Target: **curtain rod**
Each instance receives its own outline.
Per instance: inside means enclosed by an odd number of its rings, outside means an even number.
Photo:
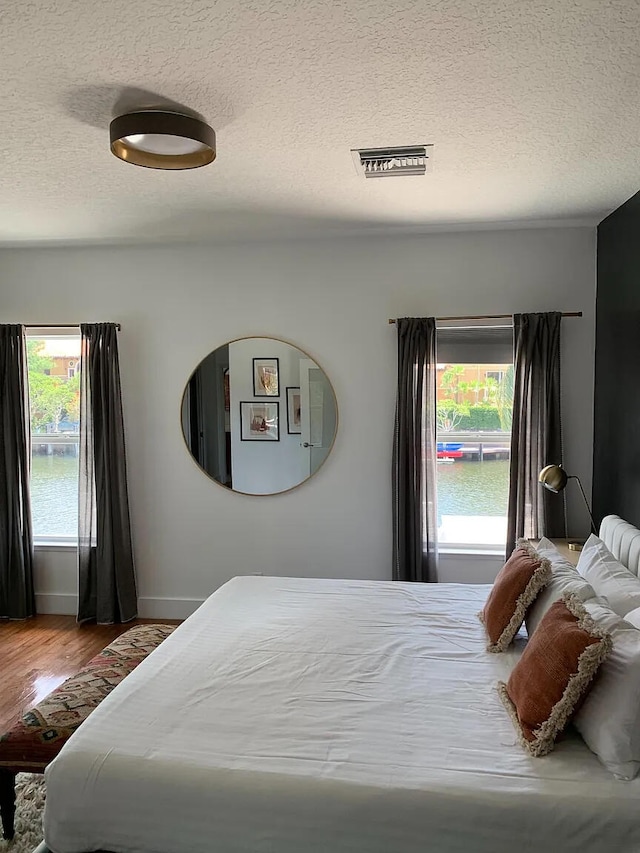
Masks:
[[[68,328],[79,328],[81,324],[80,323],[72,324],[67,323],[59,324],[42,324],[32,323],[30,324],[26,324],[24,328],[40,328],[44,329],[51,328],[57,329]],[[115,326],[118,331],[121,331],[121,324],[116,322]]]
[[[436,321],[452,321],[456,320],[465,321],[488,320],[499,319],[512,319],[513,314],[497,314],[493,315],[461,316],[451,316],[435,317]],[[566,312],[562,313],[562,317],[582,317],[583,313],[580,311],[576,312]],[[396,324],[396,319],[389,319],[388,324]]]

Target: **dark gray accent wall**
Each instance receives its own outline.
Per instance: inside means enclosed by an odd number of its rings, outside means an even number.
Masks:
[[[598,226],[597,251],[596,349],[595,385],[593,500],[594,515],[597,525],[604,515],[615,513],[640,527],[640,191]]]

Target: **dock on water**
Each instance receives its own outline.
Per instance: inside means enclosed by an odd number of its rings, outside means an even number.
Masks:
[[[439,458],[463,461],[480,461],[498,459],[508,459],[510,454],[510,434],[502,432],[486,432],[480,433],[458,432],[442,433],[437,436]],[[455,451],[451,446],[451,455],[446,454],[449,445],[455,446]]]

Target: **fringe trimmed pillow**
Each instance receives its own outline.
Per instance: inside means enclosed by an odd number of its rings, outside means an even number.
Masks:
[[[551,580],[552,572],[549,560],[541,556],[527,540],[519,540],[514,551],[498,574],[484,608],[479,617],[485,626],[489,641],[487,650],[491,652],[503,652],[510,645],[522,625],[526,613],[538,594]]]
[[[566,726],[586,696],[596,672],[612,648],[611,636],[596,624],[576,595],[566,594],[550,607],[524,650],[507,683],[498,682],[499,694],[518,731],[520,742],[531,755],[537,757],[545,755],[553,749],[556,738]]]

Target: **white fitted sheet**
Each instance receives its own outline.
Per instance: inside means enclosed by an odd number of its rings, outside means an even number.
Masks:
[[[550,756],[534,760],[523,751],[495,689],[496,680],[507,676],[522,646],[502,655],[486,653],[483,631],[476,615],[487,595],[487,586],[243,577],[227,582],[106,698],[68,742],[46,772],[45,840],[54,853],[101,850],[153,853],[483,853],[562,851],[636,853],[640,850],[640,780],[616,781],[575,734],[567,736]]]

